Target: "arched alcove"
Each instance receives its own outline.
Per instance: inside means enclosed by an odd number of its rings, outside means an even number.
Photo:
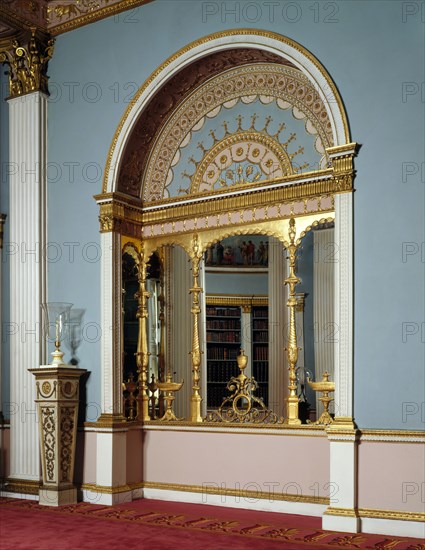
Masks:
[[[96,198],[101,205],[101,225],[105,241],[110,230],[120,234],[121,246],[130,240],[140,243],[146,258],[160,246],[177,244],[187,251],[192,261],[199,256],[191,247],[199,247],[201,256],[211,243],[231,234],[267,234],[289,244],[289,219],[296,218],[298,244],[306,231],[324,219],[335,219],[336,237],[351,243],[351,193],[354,174],[352,160],[356,151],[356,144],[351,143],[348,124],[342,101],[330,76],[316,58],[296,42],[276,34],[253,30],[238,30],[211,35],[189,45],[168,59],[142,86],[124,114],[113,140],[105,169],[104,193]],[[336,289],[335,322],[347,321],[346,337],[335,345],[336,411],[343,410],[342,417],[351,417],[351,274],[345,267],[351,263],[350,246],[344,247],[345,261],[338,265],[337,271],[346,278]]]

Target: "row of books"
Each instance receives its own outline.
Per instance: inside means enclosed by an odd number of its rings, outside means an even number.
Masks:
[[[240,343],[240,332],[234,332],[228,331],[230,332],[207,332],[207,339],[206,337],[207,342],[234,343]]]
[[[241,329],[241,324],[239,319],[215,319],[213,320],[209,319],[206,323],[207,330],[224,330]],[[262,326],[258,328],[263,328]]]
[[[221,384],[222,385],[217,385],[209,384],[207,391],[207,407],[212,408],[218,408],[222,403],[224,398],[230,395],[229,391],[227,390],[225,385]]]
[[[268,316],[268,308],[266,307],[262,308],[255,308],[253,311],[253,318],[267,318]]]
[[[230,378],[239,375],[239,370],[237,364],[233,362],[210,363],[210,361],[207,365],[207,379],[208,383],[213,382],[229,382]]]
[[[239,355],[239,350],[237,347],[233,348],[213,347],[209,347],[207,351],[207,360],[225,360],[232,359],[236,360],[238,353]]]
[[[269,360],[268,359],[268,346],[255,346],[253,352],[254,350],[254,360],[265,361]]]
[[[261,331],[259,332],[255,332],[253,335],[253,342],[256,343],[268,343],[268,331]]]
[[[253,376],[257,382],[261,383],[266,382],[268,382],[268,363],[266,362],[259,362],[254,364],[253,369]]]
[[[268,329],[268,321],[266,320],[254,320],[253,323],[253,329]]]
[[[209,316],[232,317],[239,317],[240,315],[240,309],[239,307],[235,308],[227,308],[217,307],[211,306],[213,307],[206,307],[206,315]]]

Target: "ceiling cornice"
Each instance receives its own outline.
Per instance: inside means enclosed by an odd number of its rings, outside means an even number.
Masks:
[[[2,0],[0,7],[0,47],[8,42],[11,36],[16,36],[20,33],[27,32],[30,28],[35,26],[39,33],[53,36],[57,36],[64,33],[100,20],[143,5],[154,0],[40,0],[36,1],[20,0]]]

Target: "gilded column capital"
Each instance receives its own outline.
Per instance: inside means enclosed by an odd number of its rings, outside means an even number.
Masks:
[[[7,216],[6,214],[0,214],[0,249],[4,248],[3,247],[3,242],[4,226]]]
[[[10,98],[18,97],[31,92],[40,91],[48,94],[48,78],[47,74],[48,62],[53,57],[54,39],[42,37],[42,39],[36,31],[36,27],[31,27],[31,32],[27,39],[17,39],[16,37],[12,39],[9,48],[0,51],[0,62],[8,66]]]
[[[348,191],[352,190],[355,173],[354,166],[354,159],[359,149],[359,145],[355,142],[332,147],[326,149],[333,168],[335,185],[336,192]]]
[[[112,232],[112,231],[136,238],[142,238],[142,226],[141,205],[136,201],[117,193],[97,194],[94,197],[100,208],[99,218],[100,226],[100,233]]]

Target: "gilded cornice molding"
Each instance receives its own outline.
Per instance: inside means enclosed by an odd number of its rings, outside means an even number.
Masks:
[[[289,176],[277,180],[244,186],[241,190],[230,193],[216,191],[193,197],[179,197],[151,203],[145,207],[141,201],[122,193],[105,193],[93,196],[100,207],[100,232],[115,232],[139,239],[150,237],[149,231],[155,225],[176,224],[180,221],[200,219],[202,216],[211,218],[226,213],[238,212],[243,217],[243,211],[265,209],[265,220],[269,219],[267,211],[275,205],[289,205],[288,216],[277,217],[291,217],[310,213],[306,205],[313,200],[317,201],[317,212],[327,212],[332,210],[332,206],[321,206],[323,200],[327,197],[333,202],[334,193],[352,192],[353,187],[354,171],[344,174],[343,184],[341,184],[341,172],[336,177],[334,167],[319,171]]]
[[[4,248],[3,247],[3,240],[4,230],[4,226],[7,216],[6,214],[0,214],[0,249]]]
[[[209,306],[211,305],[216,306],[225,306],[229,307],[234,306],[240,306],[246,308],[253,306],[268,306],[268,296],[254,296],[232,295],[223,296],[221,295],[213,295],[209,294],[211,295],[206,296],[206,305]]]
[[[36,27],[32,27],[30,34],[26,34],[24,38],[12,38],[8,49],[2,49],[0,52],[0,63],[4,64],[8,66],[9,85],[10,98],[18,97],[32,92],[39,91],[48,94],[48,82],[47,69],[49,60],[52,58],[54,40],[51,38],[47,38],[37,33]]]
[[[358,440],[360,433],[357,429],[353,420],[351,417],[344,417],[335,417],[333,422],[326,429],[328,435],[328,439],[332,441],[344,441],[353,442]]]
[[[56,36],[120,13],[144,5],[154,0],[39,0],[35,2],[29,2],[25,0],[2,0],[0,7],[0,16],[16,28],[24,29],[34,25],[41,31]],[[134,14],[130,14],[128,19],[134,21]]]

